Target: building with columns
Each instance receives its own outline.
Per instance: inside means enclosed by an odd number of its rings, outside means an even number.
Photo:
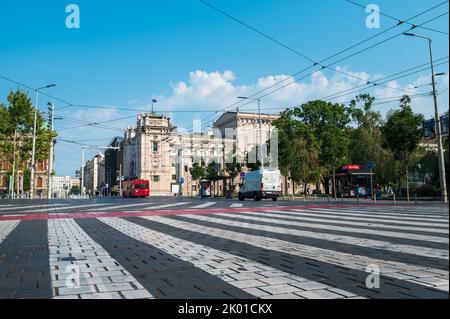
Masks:
[[[212,128],[201,130],[201,123],[194,124],[194,132],[186,132],[176,129],[167,116],[148,113],[138,115],[136,125],[130,126],[125,130],[123,139],[114,139],[115,143],[121,147],[120,154],[121,158],[116,161],[116,167],[108,167],[107,172],[113,170],[119,171],[118,163],[121,163],[122,175],[125,179],[132,179],[136,178],[150,180],[150,196],[173,196],[177,194],[190,195],[197,195],[199,188],[197,181],[193,180],[190,171],[195,162],[204,167],[214,160],[216,164],[218,175],[226,177],[225,166],[226,162],[232,159],[234,153],[239,162],[256,162],[259,158],[258,154],[260,125],[259,121],[260,115],[236,111],[223,113],[214,123]],[[87,191],[94,190],[101,191],[101,174],[99,170],[104,160],[97,157],[87,163],[85,174],[85,184]],[[275,134],[273,123],[280,116],[265,114],[261,114],[261,129],[262,135],[263,151],[267,152],[265,145]],[[300,191],[300,186],[293,185],[286,177],[282,188],[290,193]],[[265,166],[277,167],[277,162],[265,155],[264,160]],[[224,184],[215,188],[223,193]],[[232,183],[238,186],[240,176]],[[180,190],[180,179],[184,180]],[[246,172],[245,166],[241,171]]]

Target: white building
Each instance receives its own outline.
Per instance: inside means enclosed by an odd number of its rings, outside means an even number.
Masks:
[[[73,184],[73,178],[69,176],[53,176],[52,178],[53,198],[67,198],[69,197],[69,193],[71,189],[74,185]]]

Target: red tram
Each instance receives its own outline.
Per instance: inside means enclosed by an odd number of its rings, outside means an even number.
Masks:
[[[145,198],[150,196],[150,192],[149,181],[147,180],[139,179],[135,179],[133,180],[127,180],[122,182],[122,191],[123,197]]]

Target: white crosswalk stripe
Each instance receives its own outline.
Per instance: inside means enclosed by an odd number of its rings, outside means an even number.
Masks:
[[[411,231],[424,230],[439,234],[445,234],[449,232],[442,229],[431,228],[426,228],[422,226],[408,225],[403,224],[397,225],[387,224],[381,224],[382,220],[375,221],[369,220],[370,221],[362,220],[355,221],[353,218],[346,219],[342,217],[329,216],[325,215],[318,214],[313,212],[309,213],[306,211],[282,211],[275,210],[268,212],[265,212],[274,215],[278,215],[280,214],[289,216],[291,218],[307,221],[316,222],[322,222],[326,221],[335,222],[346,225],[350,225],[361,226],[361,228],[368,226],[376,226],[386,228],[386,230],[393,229],[397,230],[400,226],[404,230]]]
[[[260,298],[346,298],[374,296],[357,290],[349,278],[356,275],[363,286],[368,265],[376,265],[385,279],[393,284],[382,297],[402,296],[399,290],[406,291],[406,296],[448,295],[448,262],[449,258],[448,219],[445,210],[434,207],[396,207],[391,210],[377,207],[332,207],[324,208],[310,207],[287,209],[267,208],[263,211],[248,211],[208,214],[208,208],[218,203],[211,201],[188,207],[192,209],[206,209],[200,212],[194,210],[177,214],[177,206],[194,205],[192,201],[155,204],[150,202],[107,206],[103,204],[80,205],[81,211],[94,212],[131,211],[127,208],[137,208],[136,212],[160,210],[162,215],[129,218],[105,217],[90,220],[80,216],[78,221],[66,217],[47,220],[48,232],[49,260],[53,299],[118,299],[153,298],[158,293],[149,277],[140,283],[140,275],[131,268],[142,261],[147,266],[173,259],[174,264],[189,268],[189,274],[198,270],[238,291]],[[0,248],[8,252],[7,246],[23,233],[21,221],[0,221]],[[154,247],[159,253],[142,254],[136,241]],[[169,271],[166,275],[158,268],[156,282],[174,274]],[[67,208],[67,207],[52,207],[51,219]],[[0,281],[5,268],[0,253]],[[243,207],[243,203],[233,203],[230,207]],[[119,247],[113,242],[119,238],[123,245]],[[158,254],[167,254],[165,259],[158,260]]]
[[[66,219],[62,220],[48,220],[49,244],[49,258],[54,298],[62,299],[112,299],[125,298],[129,296],[139,296],[139,298],[152,298],[149,292],[145,290],[139,282],[79,227],[73,219]]]
[[[197,209],[206,208],[212,206],[216,204],[216,202],[206,202],[206,203],[190,207],[192,209]]]
[[[255,223],[250,223],[251,219],[247,217],[241,216],[238,218],[248,220],[249,222],[245,223],[229,220],[222,220],[218,221],[217,219],[203,215],[188,215],[191,218],[212,222],[218,222],[224,225],[237,226],[264,231],[270,228],[270,232],[284,234],[307,237],[313,239],[321,239],[366,247],[377,247],[382,248],[385,250],[394,252],[399,251],[415,254],[428,257],[444,257],[448,258],[448,250],[443,250],[423,247],[419,250],[414,246],[381,241],[377,240],[358,238],[350,235],[346,236],[342,235],[335,235],[323,233],[318,233],[310,231],[303,231],[287,228],[273,226],[259,225]]]
[[[300,219],[294,222],[292,221],[285,221],[278,218],[274,218],[274,215],[272,215],[261,213],[252,213],[247,215],[238,214],[221,214],[222,216],[237,217],[241,219],[245,219],[251,221],[259,221],[283,225],[290,226],[300,226],[317,228],[317,229],[325,231],[328,230],[335,230],[347,232],[358,235],[359,234],[370,234],[387,236],[402,239],[407,239],[422,240],[430,242],[441,243],[449,244],[448,238],[429,236],[402,233],[398,231],[378,231],[367,229],[351,229],[344,226],[340,226],[322,225],[317,224],[305,223]]]
[[[421,221],[426,222],[448,222],[448,217],[442,216],[434,216],[431,219],[429,215],[411,214],[405,214],[397,215],[394,213],[379,213],[369,210],[362,212],[357,210],[343,209],[337,209],[333,210],[321,208],[315,208],[310,211],[329,212],[331,211],[336,214],[343,213],[347,216],[353,216],[358,217],[362,216],[367,217],[384,219],[391,220],[405,220],[421,222]]]
[[[193,218],[193,222],[177,221],[166,217],[158,216],[145,218],[170,225],[174,227],[211,235],[227,239],[236,240],[250,244],[256,247],[267,248],[281,253],[288,252],[291,254],[307,257],[320,261],[340,265],[344,265],[349,268],[364,271],[368,265],[378,265],[382,273],[394,278],[401,275],[407,278],[407,281],[416,278],[412,275],[424,269],[422,266],[414,265],[395,261],[376,258],[376,256],[370,257],[333,251],[333,247],[326,249],[290,242],[278,239],[240,233],[196,224],[194,219],[200,219],[205,216],[191,215],[186,215],[186,217]],[[428,276],[434,275],[431,271]],[[254,225],[249,226],[254,230]],[[271,232],[273,227],[270,227]],[[448,286],[443,289],[448,289]]]
[[[313,214],[317,217],[319,216],[324,217],[336,217],[343,220],[352,220],[356,219],[360,221],[364,221],[374,223],[382,221],[384,222],[388,222],[392,225],[400,225],[421,227],[428,228],[439,227],[443,227],[445,224],[437,223],[430,223],[420,222],[406,221],[399,219],[393,219],[377,218],[365,216],[354,216],[346,214],[342,212],[338,212],[331,210],[318,212],[313,210],[305,210],[295,209],[290,212],[295,212],[299,215],[306,214],[310,215]]]
[[[61,207],[67,206],[70,204],[50,204],[44,203],[40,205],[27,206],[29,205],[9,205],[6,207],[1,206],[0,209],[0,211],[4,211],[15,210],[24,209],[25,211],[23,212],[28,212],[26,211],[30,209],[33,208],[35,209],[32,211],[36,211],[36,208],[46,209],[48,207],[52,207],[56,206]]]
[[[128,204],[112,206],[105,207],[92,209],[91,211],[111,211],[115,210],[126,209],[136,207],[142,207],[142,210],[149,209],[153,210],[167,208],[185,205],[190,203],[188,202],[183,202],[175,203],[160,205],[156,205],[156,207],[154,203],[146,202],[148,203]]]
[[[41,208],[42,209],[37,209],[20,211],[20,213],[40,213],[45,212],[43,213],[58,211],[64,212],[64,210],[73,210],[75,209],[80,210],[84,210],[87,208],[111,205],[109,204],[93,204],[89,205],[76,205],[60,207],[55,207],[51,206],[47,207],[40,206]]]
[[[290,274],[256,262],[208,247],[172,237],[163,233],[154,231],[130,222],[117,218],[100,218],[100,220],[108,225],[137,240],[159,247],[166,252],[191,263],[197,267],[211,274],[219,277],[231,284],[257,297],[270,296],[268,292],[264,293],[264,289],[269,289],[269,284],[275,282],[278,284],[290,284],[292,287],[291,293],[304,291],[299,288],[295,289],[295,285],[313,285],[320,286],[324,289],[333,287]],[[345,293],[351,296],[351,293],[347,292]]]
[[[20,222],[18,221],[0,221],[0,245],[17,226]]]

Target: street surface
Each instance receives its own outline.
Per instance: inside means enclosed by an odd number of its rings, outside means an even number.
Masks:
[[[112,198],[18,201],[0,200],[0,299],[19,298],[93,299],[100,298],[128,299],[147,298],[260,298],[307,299],[364,298],[448,298],[449,284],[449,229],[448,206],[437,203],[402,204],[392,205],[391,201],[375,205],[369,202],[313,200],[245,202],[220,199],[202,199],[185,197],[137,199]],[[367,287],[368,278],[380,286]]]

